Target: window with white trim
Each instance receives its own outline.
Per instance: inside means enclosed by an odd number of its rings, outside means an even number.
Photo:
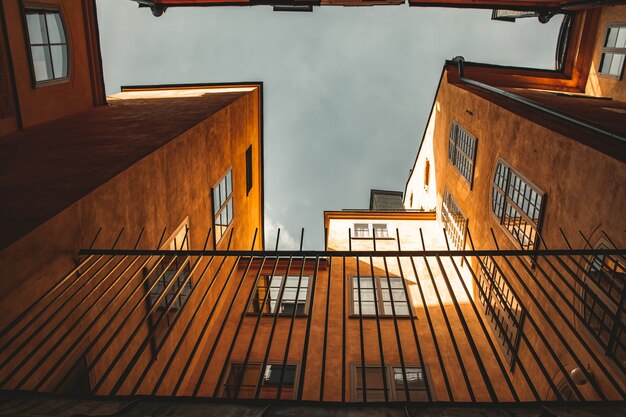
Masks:
[[[394,312],[397,317],[409,317],[409,306],[402,279],[398,277],[362,277],[352,277],[351,281],[352,287],[352,293],[351,314],[355,315],[370,316],[375,316],[378,311],[378,316],[392,316]]]
[[[278,275],[270,276],[260,276],[255,293],[248,310],[249,313],[266,315],[271,314],[287,315],[291,316],[295,308],[296,315],[303,315],[307,314],[307,307],[310,281],[308,276],[288,275],[283,287],[283,276]],[[281,286],[283,291],[281,296]]]
[[[451,128],[449,139],[449,160],[452,164],[471,186],[473,182],[475,157],[476,157],[476,148],[477,142],[476,138],[469,133],[455,122],[453,122]]]
[[[40,83],[67,78],[69,65],[68,44],[61,14],[58,9],[45,7],[41,8],[26,7],[24,10],[27,29],[27,37],[34,81]]]
[[[617,24],[609,24],[607,27],[605,38],[602,49],[598,72],[599,74],[617,78],[621,78],[623,73],[624,63],[626,56],[626,23],[619,23]]]
[[[398,366],[386,366],[384,369],[379,366],[365,366],[365,386],[363,386],[363,375],[362,366],[358,365],[352,365],[352,397],[354,402],[361,402],[365,400],[368,402],[381,402],[385,401],[385,381],[387,386],[387,397],[389,401],[427,401],[427,380],[426,373],[422,366],[405,366],[404,370]],[[406,397],[408,391],[409,398]]]
[[[545,194],[502,160],[499,160],[496,167],[492,185],[491,202],[491,210],[498,218],[500,223],[520,244],[523,249],[528,250],[536,249],[541,217],[545,198]]]
[[[217,244],[225,233],[232,221],[234,216],[233,205],[233,192],[232,171],[230,168],[227,173],[213,189],[212,196],[215,244]]]

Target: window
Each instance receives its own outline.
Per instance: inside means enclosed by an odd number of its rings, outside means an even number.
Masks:
[[[246,194],[248,195],[253,185],[253,180],[252,153],[252,145],[251,145],[247,148],[246,153]]]
[[[190,260],[185,256],[165,256],[156,267],[152,265],[146,269],[146,273],[152,271],[150,275],[144,284],[146,291],[150,291],[146,300],[147,308],[150,309],[158,302],[157,308],[148,318],[149,329],[154,330],[154,334],[150,341],[152,352],[156,355],[156,349],[163,341],[176,316],[185,304],[192,289]],[[189,250],[189,233],[188,220],[185,220],[174,235],[161,249],[178,250]],[[168,286],[170,286],[165,296],[158,301]]]
[[[449,142],[449,160],[462,176],[467,180],[471,187],[473,182],[474,168],[474,164],[476,153],[476,138],[471,135],[455,122],[453,122],[450,133]]]
[[[351,279],[352,285],[352,315],[358,315],[360,311],[362,316],[375,316],[377,311],[379,316],[392,316],[394,311],[396,316],[403,317],[409,317],[409,307],[402,280],[402,278],[393,277],[389,277],[390,287],[386,276],[384,277],[354,277]],[[393,311],[392,308],[392,299],[393,301]]]
[[[355,224],[354,227],[354,237],[366,237],[366,238],[370,237],[369,230],[369,225],[367,224]]]
[[[248,310],[249,313],[257,314],[261,313],[265,315],[269,314],[292,315],[295,309],[296,315],[303,315],[307,314],[307,305],[309,290],[309,276],[289,275],[284,285],[282,297],[280,297],[280,291],[283,280],[283,276],[262,276],[257,284],[257,288]]]
[[[370,239],[373,237],[377,239],[394,239],[390,238],[387,224],[370,224],[364,223],[362,224],[354,224],[354,232],[352,237],[357,238],[365,238]]]
[[[545,198],[545,194],[534,186],[500,159],[497,164],[494,176],[492,190],[492,211],[498,218],[500,222],[521,245],[524,250],[533,250],[536,246],[540,224],[541,215]]]
[[[482,257],[484,268],[481,267],[478,275],[481,289],[479,293],[479,298],[482,304],[485,308],[484,313],[487,318],[496,336],[499,341],[505,355],[508,359],[512,370],[514,365],[520,341],[521,333],[525,316],[525,312],[498,270],[495,265],[489,257]]]
[[[232,195],[233,191],[232,178],[232,170],[229,169],[227,173],[213,189],[212,194],[213,198],[212,202],[213,206],[214,228],[215,243],[217,244],[225,233],[232,220],[234,215],[233,208],[233,200]]]
[[[607,29],[605,39],[602,50],[598,72],[603,75],[621,78],[623,72],[624,62],[626,55],[626,23],[622,23],[620,24],[613,24],[607,25]]]
[[[387,224],[373,224],[372,227],[373,232],[373,236],[377,238],[385,238],[389,237],[387,226]]]
[[[446,233],[451,237],[452,243],[457,249],[463,249],[465,243],[465,239],[467,227],[467,220],[463,215],[447,188],[445,189],[441,212],[442,214],[442,219]]]
[[[353,365],[352,379],[352,384],[353,390],[352,394],[354,402],[360,402],[365,400],[368,402],[380,402],[385,401],[385,392],[383,378],[383,373],[386,380],[388,390],[387,391],[389,401],[427,401],[428,398],[426,389],[427,379],[423,368],[418,366],[408,366],[404,368],[404,374],[401,367],[391,366],[387,366],[384,370],[379,366],[365,366],[365,390],[363,387],[363,374],[362,367],[358,365]],[[405,385],[408,390],[409,397],[407,400],[406,395]]]
[[[27,36],[34,80],[39,83],[67,78],[69,62],[67,41],[62,19],[59,10],[51,9],[39,9],[25,8],[25,17],[27,29]]]
[[[607,255],[598,255],[586,261],[589,265],[588,272],[585,276],[583,290],[583,311],[584,323],[591,334],[601,346],[607,355],[626,365],[626,334],[624,330],[626,326],[626,317],[623,308],[619,308],[621,299],[625,290],[626,270],[626,262],[621,256]],[[600,248],[608,248],[603,243]]]
[[[297,365],[293,364],[287,364],[283,369],[283,365],[267,364],[261,378],[260,374],[262,364],[255,363],[248,363],[244,370],[242,363],[231,363],[230,370],[224,384],[222,397],[227,398],[255,398],[256,390],[260,378],[260,389],[259,398],[264,399],[275,399],[278,393],[278,387],[281,386],[281,379],[282,377],[281,399],[293,399],[295,391],[295,384],[297,372]]]

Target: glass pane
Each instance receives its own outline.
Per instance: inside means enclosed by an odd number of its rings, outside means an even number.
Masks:
[[[615,47],[618,35],[619,29],[618,27],[610,27],[607,32],[607,36],[605,42],[605,47]]]
[[[232,178],[232,171],[230,171],[227,173],[226,180],[228,193],[226,194],[228,195],[232,194],[233,189]]]
[[[31,47],[31,51],[33,60],[33,67],[35,75],[35,78],[37,82],[49,80],[53,79],[53,75],[52,70],[50,53],[47,46],[35,46]]]
[[[600,65],[600,73],[606,74],[610,74],[610,72],[609,72],[613,58],[613,54],[611,53],[603,53]]]
[[[67,49],[67,45],[51,45],[52,58],[54,71],[54,78],[63,78],[67,77],[68,64]]]
[[[46,18],[48,27],[48,31],[49,39],[50,43],[66,43],[66,41],[60,14],[56,12],[46,12]]]
[[[48,44],[48,38],[46,32],[45,17],[43,13],[36,12],[30,11],[26,11],[26,17],[30,43],[31,45],[36,44]]]
[[[617,76],[621,76],[624,60],[625,55],[619,54],[614,54],[613,57],[609,70],[609,74]]]
[[[626,48],[626,26],[619,27],[619,31],[616,42],[616,47],[619,48]]]
[[[295,375],[296,365],[286,365],[283,374],[283,367],[280,365],[267,365],[264,375],[264,385],[279,385],[282,377],[282,386],[293,386],[295,379]]]

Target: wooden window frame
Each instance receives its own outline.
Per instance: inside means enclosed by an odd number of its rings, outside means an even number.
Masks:
[[[598,75],[604,77],[619,80],[623,78],[624,71],[624,67],[626,67],[626,47],[607,47],[606,44],[608,40],[608,36],[611,28],[626,28],[626,22],[613,22],[615,23],[610,23],[605,26],[604,36],[604,40],[601,47],[600,56],[598,63]],[[624,56],[622,63],[621,68],[618,75],[613,74],[609,73],[601,72],[606,53],[615,54],[619,54]]]
[[[309,316],[312,284],[312,276],[308,274],[303,274],[301,278],[307,278],[307,283],[306,287],[300,286],[300,291],[303,287],[307,289],[307,293],[304,308],[304,313],[298,313],[296,308],[295,317],[305,317]],[[247,308],[246,313],[247,315],[256,316],[268,316],[289,317],[293,316],[293,312],[266,312],[262,311],[256,312],[252,307],[255,300],[253,295]],[[300,278],[300,275],[286,274],[277,274],[273,275],[265,274],[260,278],[279,277],[284,277],[285,275],[289,278],[290,277]],[[258,284],[254,291],[258,294]],[[284,291],[283,294],[283,298],[281,304],[284,299]],[[277,302],[276,308],[279,307]]]

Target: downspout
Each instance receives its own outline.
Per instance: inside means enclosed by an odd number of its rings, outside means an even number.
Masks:
[[[460,80],[468,84],[492,93],[546,114],[553,116],[562,121],[573,124],[577,127],[589,130],[601,135],[608,136],[621,142],[626,144],[626,137],[616,133],[564,114],[554,110],[539,103],[509,92],[465,77],[464,74],[464,58],[460,56],[456,56],[453,60],[458,66]]]

